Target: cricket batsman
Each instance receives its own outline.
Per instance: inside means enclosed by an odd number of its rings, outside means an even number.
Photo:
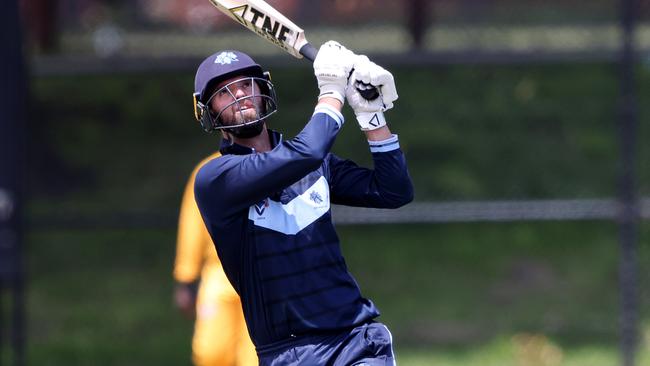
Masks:
[[[391,73],[362,56],[357,55],[337,42],[329,41],[321,47],[313,65],[319,92],[315,108],[302,131],[291,140],[270,129],[270,117],[278,111],[275,87],[261,67],[246,54],[236,51],[217,52],[204,60],[197,69],[195,80],[195,115],[206,131],[220,130],[224,138],[220,149],[221,155],[203,165],[196,175],[195,196],[201,215],[213,241],[227,278],[241,298],[244,317],[261,365],[395,365],[391,334],[386,326],[376,320],[380,313],[372,301],[363,297],[342,256],[339,239],[332,222],[331,204],[381,208],[398,208],[413,200],[413,188],[397,135],[391,134],[384,115],[398,97]],[[374,162],[374,169],[365,168],[331,153],[331,148],[345,121],[341,112],[345,101],[349,104],[366,139]],[[365,100],[358,89],[371,86],[379,90],[379,97],[373,100]]]

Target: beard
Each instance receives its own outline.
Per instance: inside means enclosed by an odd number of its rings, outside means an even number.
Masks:
[[[260,108],[250,107],[246,109],[237,111],[233,113],[230,125],[238,125],[247,123],[251,124],[227,129],[232,135],[238,138],[251,138],[259,135],[264,130],[264,121],[260,119],[258,111]],[[254,123],[249,122],[258,121]]]
[[[245,139],[252,138],[257,136],[261,134],[264,129],[264,120],[260,120],[254,123],[240,127],[234,128],[228,130],[232,135],[238,138]]]
[[[251,138],[259,135],[264,129],[264,121],[266,106],[262,97],[256,96],[246,96],[238,99],[221,111],[220,116],[221,124],[227,132],[238,138]]]
[[[249,123],[260,119],[265,110],[263,102],[260,97],[244,97],[228,105],[221,113],[221,119],[224,126],[234,126]]]

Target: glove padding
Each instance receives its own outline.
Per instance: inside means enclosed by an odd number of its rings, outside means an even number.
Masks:
[[[346,91],[346,95],[348,102],[353,109],[361,130],[367,131],[377,129],[386,125],[385,118],[383,112],[392,108],[394,101],[398,99],[394,79],[391,73],[385,69],[370,61],[364,56],[357,56],[354,66],[354,71],[351,76]],[[359,89],[364,89],[371,87],[377,88],[379,96],[373,100],[367,100],[361,96]]]
[[[344,103],[344,97],[348,79],[354,63],[355,57],[354,53],[335,41],[328,41],[321,46],[313,65],[315,74],[320,92],[318,99],[325,97],[333,97]]]

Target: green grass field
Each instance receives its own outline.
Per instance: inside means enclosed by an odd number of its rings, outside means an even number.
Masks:
[[[615,226],[601,223],[542,223],[538,224],[496,224],[346,226],[339,228],[348,264],[366,296],[374,300],[382,311],[382,320],[392,328],[400,365],[517,365],[522,354],[534,357],[536,348],[526,351],[522,337],[537,335],[546,337],[542,345],[554,351],[563,361],[562,365],[613,365],[618,357],[618,337],[617,249]],[[28,293],[29,327],[28,363],[42,365],[175,365],[188,364],[191,324],[173,308],[171,271],[175,234],[173,230],[71,231],[47,230],[29,234],[29,282]],[[650,300],[644,291],[641,310],[645,336],[641,365],[650,365],[647,350],[650,333]],[[648,249],[644,245],[641,258],[648,258]],[[642,285],[647,288],[649,278],[644,273]]]
[[[606,64],[552,65],[394,67],[400,98],[387,117],[408,157],[418,200],[551,198],[611,196],[615,194],[618,146],[616,123],[617,89],[616,68]],[[37,212],[52,212],[52,207],[92,214],[109,211],[175,210],[186,177],[197,160],[215,150],[220,138],[204,134],[193,119],[190,98],[193,76],[189,73],[38,78],[34,82],[31,115],[33,122],[30,171],[35,199],[31,208]],[[303,126],[315,103],[316,88],[310,68],[273,69],[279,96],[279,114],[269,123],[290,138]],[[347,123],[333,148],[337,154],[370,164],[370,153],[350,111],[346,108]],[[641,68],[641,101],[649,99],[650,71]],[[641,103],[641,124],[639,142],[650,138],[646,123],[645,103]],[[639,169],[642,192],[649,192],[647,169]],[[642,166],[649,160],[650,152],[642,143],[639,150]],[[147,189],[132,189],[135,176],[138,185]]]
[[[191,324],[173,308],[171,269],[174,253],[175,229],[173,225],[185,180],[195,162],[216,148],[217,137],[203,135],[191,115],[192,74],[188,73],[36,78],[31,85],[30,120],[28,235],[28,362],[35,365],[189,365]],[[365,294],[378,304],[384,321],[393,330],[399,365],[488,366],[606,366],[619,364],[618,232],[614,222],[545,222],[531,223],[343,226],[339,228],[348,264]],[[387,116],[408,158],[418,200],[597,198],[616,195],[617,156],[616,121],[617,69],[607,64],[551,64],[543,65],[467,65],[393,68],[401,97]],[[310,68],[272,70],[280,98],[280,112],[271,125],[293,136],[313,109],[316,92]],[[650,276],[650,231],[646,223],[640,235],[640,366],[650,366]],[[650,69],[640,67],[639,193],[650,194],[648,138]],[[348,122],[334,146],[335,153],[369,164],[367,146],[348,110]],[[134,215],[170,219],[148,229],[128,220]]]

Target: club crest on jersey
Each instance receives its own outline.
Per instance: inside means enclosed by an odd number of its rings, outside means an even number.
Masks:
[[[222,52],[215,58],[214,63],[217,64],[217,63],[223,65],[230,64],[233,62],[239,62],[238,58],[236,54],[232,52]]]
[[[310,194],[310,200],[314,202],[316,204],[320,204],[324,201],[323,200],[321,196],[317,191],[313,190]]]
[[[320,176],[316,181],[301,194],[284,203],[279,201],[275,201],[268,198],[256,204],[250,206],[248,212],[248,219],[252,221],[253,225],[278,232],[288,235],[294,235],[307,227],[328,213],[330,209],[330,195],[328,182],[324,176]]]
[[[255,210],[258,215],[261,216],[262,216],[265,210],[265,209],[269,207],[268,198],[254,205]]]

